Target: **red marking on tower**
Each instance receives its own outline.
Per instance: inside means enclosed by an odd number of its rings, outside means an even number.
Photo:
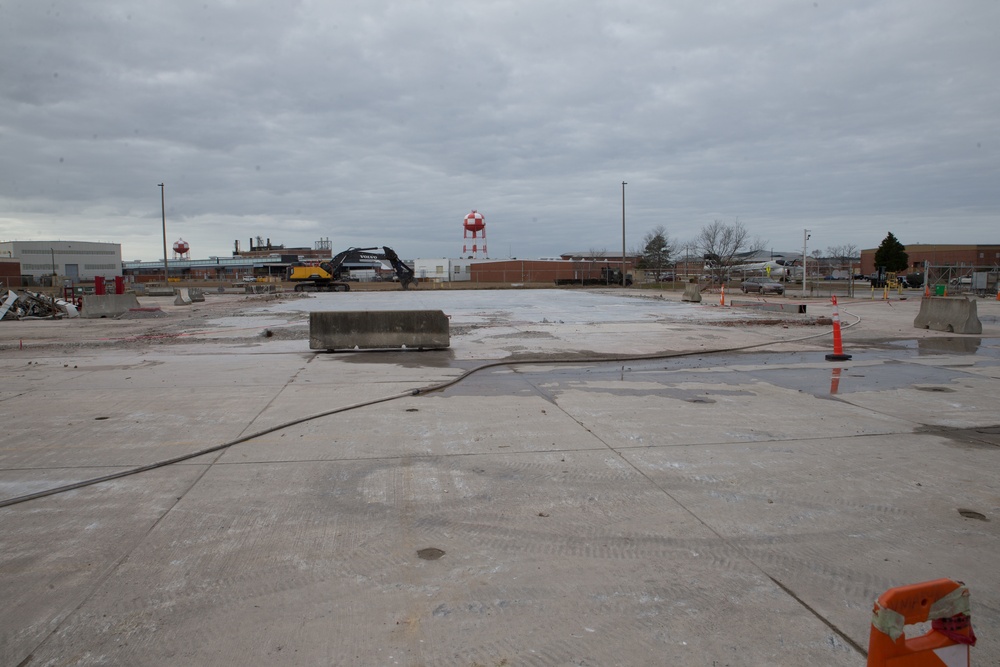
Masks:
[[[486,242],[485,220],[482,214],[473,209],[469,214],[465,216],[463,224],[465,239],[473,239],[471,246],[467,243],[463,245],[463,255],[478,258],[480,246],[475,241],[481,237],[482,243],[481,250],[484,256],[488,258],[488,254]]]
[[[174,259],[189,259],[189,253],[190,247],[188,243],[182,239],[178,239],[172,246],[174,253]]]

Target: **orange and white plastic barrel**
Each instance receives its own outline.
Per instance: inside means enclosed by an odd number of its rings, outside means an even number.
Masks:
[[[963,583],[948,579],[940,579],[932,581],[893,588],[880,595],[875,602],[869,644],[868,667],[968,667],[970,663],[970,649],[976,642],[971,620],[968,588]],[[931,621],[931,629],[922,635],[909,638],[905,637],[905,626]]]

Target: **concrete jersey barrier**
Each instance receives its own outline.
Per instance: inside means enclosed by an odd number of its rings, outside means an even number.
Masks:
[[[685,286],[684,292],[682,296],[682,301],[689,302],[700,303],[702,300],[701,292],[697,283],[687,283]]]
[[[914,328],[928,329],[963,334],[982,334],[982,324],[978,317],[976,302],[964,297],[943,297],[926,297],[922,299],[919,312],[914,321]]]
[[[139,303],[134,292],[127,292],[123,294],[97,295],[88,294],[83,296],[81,318],[97,318],[116,317],[125,313],[130,309],[139,307]]]
[[[191,305],[192,301],[187,288],[179,288],[176,292],[174,303],[174,305]]]
[[[323,311],[310,313],[310,350],[374,349],[400,348],[421,349],[437,349],[448,348],[450,344],[448,317],[441,310],[402,310],[398,311]]]

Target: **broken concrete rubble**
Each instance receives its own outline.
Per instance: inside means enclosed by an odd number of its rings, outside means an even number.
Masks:
[[[17,292],[9,291],[0,308],[0,320],[41,319],[60,319],[64,317],[79,317],[79,312],[75,305],[67,301],[23,290]]]

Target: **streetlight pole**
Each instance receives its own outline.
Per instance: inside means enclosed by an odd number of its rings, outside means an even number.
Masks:
[[[803,275],[802,292],[802,296],[806,298],[807,292],[807,270],[806,272],[807,264],[807,242],[810,238],[810,230],[806,229],[804,231],[802,261]]]
[[[169,285],[167,251],[167,245],[165,225],[165,208],[164,187],[164,183],[157,184],[161,189],[161,208],[162,218],[163,240],[164,273],[165,287]]]
[[[625,187],[627,183],[623,181],[622,184],[622,269],[621,284],[623,288],[626,286],[626,250],[625,246],[626,242],[626,235],[625,224],[626,220],[625,215]]]

